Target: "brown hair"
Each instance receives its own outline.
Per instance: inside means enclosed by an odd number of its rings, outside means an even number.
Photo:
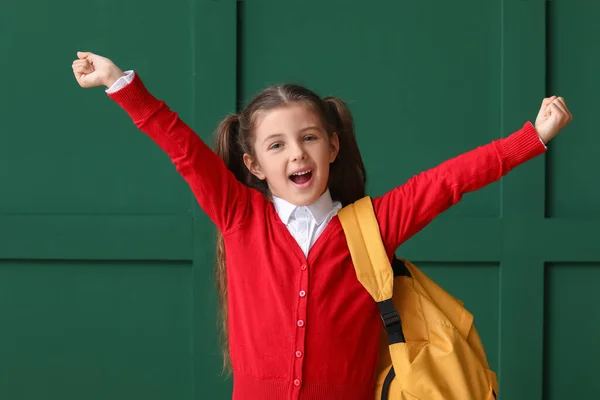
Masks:
[[[244,152],[254,156],[253,134],[258,114],[293,103],[303,103],[319,116],[329,136],[335,132],[339,137],[340,145],[336,160],[330,165],[329,188],[333,200],[338,201],[345,206],[365,196],[366,173],[360,152],[355,138],[353,118],[349,109],[343,101],[334,97],[321,98],[309,89],[293,84],[268,87],[255,97],[240,114],[229,115],[217,127],[215,142],[215,151],[224,161],[226,165],[240,182],[258,190],[266,196],[270,195],[266,182],[258,179],[247,169],[243,161]],[[216,255],[217,259],[215,275],[219,304],[219,313],[224,372],[230,370],[227,315],[227,290],[225,252],[224,242],[221,233],[217,231]]]

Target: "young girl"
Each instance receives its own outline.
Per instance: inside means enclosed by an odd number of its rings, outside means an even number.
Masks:
[[[238,115],[230,115],[217,128],[215,153],[171,110],[147,91],[139,76],[132,71],[125,73],[109,60],[94,54],[80,52],[72,67],[77,81],[84,88],[106,85],[108,95],[127,112],[137,127],[165,151],[190,187],[202,208],[218,228],[218,281],[229,342],[227,347],[234,376],[233,398],[240,400],[289,399],[324,400],[360,400],[372,398],[381,326],[378,308],[356,277],[343,231],[336,214],[340,208],[365,196],[366,173],[355,139],[350,111],[342,101],[335,98],[321,98],[305,88],[289,85],[266,88]],[[528,122],[513,134],[461,155],[418,175],[373,201],[383,240],[390,258],[400,245],[466,194],[497,180],[517,166],[545,152],[545,146],[572,118],[562,98],[551,97],[543,100],[535,125]]]

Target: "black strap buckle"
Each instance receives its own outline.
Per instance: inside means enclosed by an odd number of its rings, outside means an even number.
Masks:
[[[393,311],[384,313],[381,314],[381,318],[384,326],[388,332],[395,325],[401,325],[401,320],[399,314],[396,309],[393,309]]]
[[[390,345],[396,343],[405,342],[405,338],[403,334],[402,326],[402,322],[400,316],[393,303],[391,299],[390,299],[377,303],[380,311],[381,319],[388,335],[388,341]]]

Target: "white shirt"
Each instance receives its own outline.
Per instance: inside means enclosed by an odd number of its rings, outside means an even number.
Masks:
[[[133,80],[134,76],[134,71],[131,70],[123,72],[127,75],[121,77],[116,81],[114,82],[112,86],[106,89],[107,94],[108,93],[113,93],[121,89],[131,82]]]
[[[328,189],[324,194],[319,197],[316,202],[308,206],[296,206],[280,198],[273,196],[274,205],[279,216],[306,256],[307,256],[311,248],[331,220],[342,207],[340,202],[333,202]],[[132,81],[134,76],[134,71],[125,71],[126,75],[118,79],[110,88],[106,89],[106,93],[113,93],[124,87]]]
[[[331,220],[338,212],[342,207],[340,202],[333,202],[329,190],[328,190],[312,204],[307,206],[296,206],[280,198],[273,196],[273,200],[276,211],[288,230],[295,239],[305,255],[307,257],[311,248]]]

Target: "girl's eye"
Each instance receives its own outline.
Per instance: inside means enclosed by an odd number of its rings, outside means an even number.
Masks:
[[[275,143],[273,144],[269,147],[270,151],[271,149],[275,150],[281,147],[281,144],[279,143]]]
[[[306,136],[304,139],[305,141],[316,140],[316,136],[312,135],[308,135],[310,136]]]

